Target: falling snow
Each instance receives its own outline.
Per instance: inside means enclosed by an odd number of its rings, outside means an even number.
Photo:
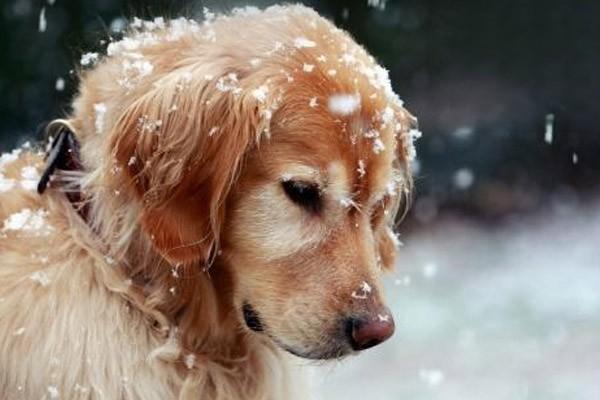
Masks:
[[[454,173],[453,180],[455,187],[462,190],[465,190],[469,188],[473,185],[475,179],[474,174],[472,170],[468,168],[461,168]]]
[[[55,89],[60,92],[64,90],[65,88],[65,79],[58,77],[55,83]]]
[[[437,369],[421,369],[419,372],[419,378],[424,382],[433,387],[438,386],[444,381],[444,374],[441,370]]]
[[[423,266],[423,276],[428,279],[432,279],[436,276],[438,272],[438,265],[432,262],[429,262]]]
[[[376,8],[380,10],[384,10],[386,6],[387,0],[367,0],[367,5],[371,7]]]
[[[42,33],[46,31],[47,27],[46,12],[46,8],[44,7],[42,7],[39,17],[38,26],[38,31]]]
[[[547,114],[545,120],[545,130],[544,139],[547,144],[551,144],[553,143],[554,133],[554,118],[555,120],[554,114]]]

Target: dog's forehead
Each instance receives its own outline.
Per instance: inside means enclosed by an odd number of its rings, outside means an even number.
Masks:
[[[270,139],[276,155],[271,159],[280,165],[276,168],[282,179],[290,179],[294,178],[314,181],[330,189],[341,197],[353,197],[356,201],[367,202],[382,195],[389,186],[390,182],[395,176],[394,167],[397,154],[397,140],[393,126],[381,124],[375,112],[370,112],[368,103],[357,107],[363,111],[341,116],[333,106],[333,111],[327,107],[319,110],[307,109],[305,113],[297,112],[290,117],[284,118],[278,123],[279,127]],[[332,101],[354,101],[351,99],[340,99],[342,94],[332,95]],[[350,104],[341,106],[354,106]]]

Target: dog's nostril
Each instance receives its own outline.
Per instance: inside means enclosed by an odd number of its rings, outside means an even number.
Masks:
[[[373,318],[349,318],[346,322],[346,333],[353,349],[357,351],[364,350],[375,346],[390,338],[394,332],[395,326],[392,317],[387,313],[384,318],[380,313]]]

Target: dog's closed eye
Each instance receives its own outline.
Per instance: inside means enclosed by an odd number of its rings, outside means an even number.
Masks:
[[[314,213],[320,212],[322,202],[320,190],[317,184],[300,181],[290,180],[283,180],[282,185],[283,189],[289,199],[294,203],[308,211]]]

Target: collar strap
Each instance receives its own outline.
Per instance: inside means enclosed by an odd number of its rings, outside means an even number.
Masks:
[[[53,137],[50,147],[46,155],[46,165],[38,184],[37,190],[41,196],[51,184],[57,170],[68,171],[83,171],[83,166],[80,157],[80,145],[69,122],[65,120],[55,120],[46,126],[46,131],[49,137]],[[81,190],[65,190],[66,196],[73,206],[83,219],[87,221],[87,207],[83,201],[83,195]]]

